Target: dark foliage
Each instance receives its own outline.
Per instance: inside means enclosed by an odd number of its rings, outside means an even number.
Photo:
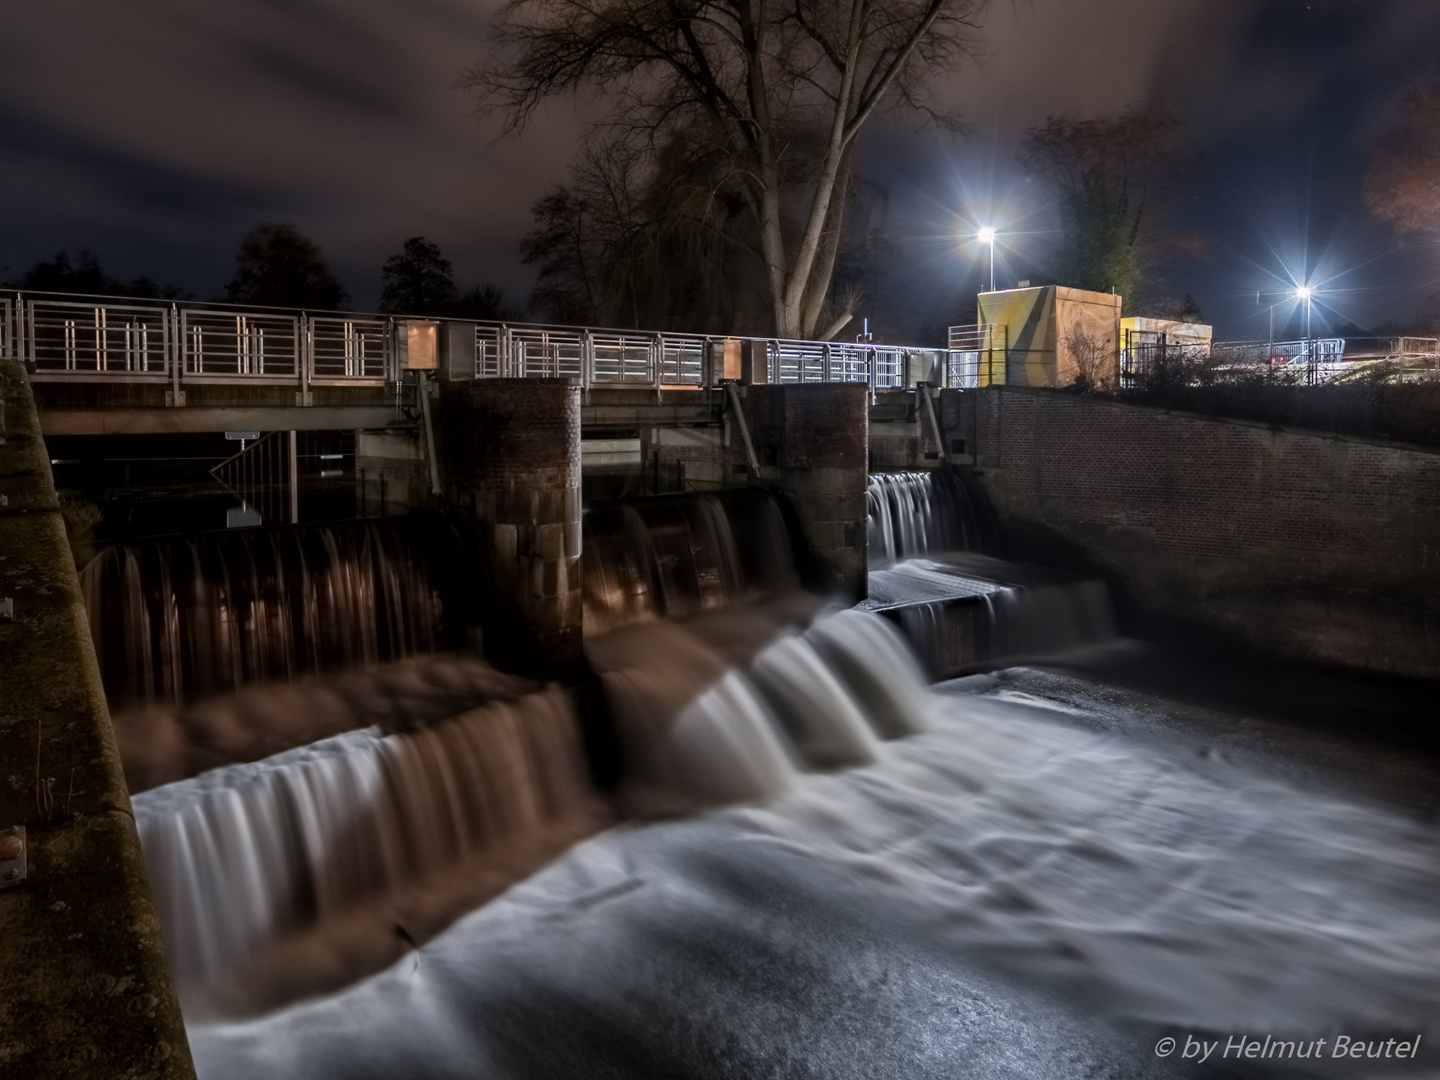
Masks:
[[[80,249],[73,260],[67,251],[60,251],[51,259],[38,262],[17,279],[8,283],[8,287],[40,292],[51,292],[173,300],[190,299],[193,295],[174,285],[160,284],[146,276],[137,277],[128,283],[104,273],[94,251],[86,246]]]
[[[472,287],[440,307],[436,314],[452,318],[499,322],[518,322],[525,318],[526,312],[522,306],[510,302],[501,288],[493,284]]]
[[[255,227],[242,239],[237,252],[235,278],[226,286],[226,299],[232,302],[254,305],[329,310],[343,308],[349,296],[326,262],[318,245],[290,224],[266,224]]]
[[[1018,157],[1022,165],[1049,185],[1057,199],[1062,233],[1056,256],[1056,276],[1063,285],[1101,292],[1117,292],[1124,298],[1127,315],[1141,305],[1147,272],[1163,246],[1177,237],[1165,235],[1161,212],[1175,197],[1184,178],[1198,166],[1197,160],[1181,150],[1179,121],[1134,110],[1118,116],[1089,118],[1053,116],[1028,132]]]
[[[540,271],[529,304],[548,318],[564,323],[701,332],[767,331],[771,321],[762,261],[756,253],[756,237],[742,197],[726,174],[727,165],[698,144],[678,138],[657,158],[619,141],[585,150],[576,160],[568,183],[551,189],[534,205],[535,228],[520,243],[524,260]]]
[[[439,314],[440,308],[458,298],[451,264],[442,254],[438,246],[419,235],[405,240],[402,252],[387,259],[382,270],[382,289],[379,310],[386,313],[421,315]]]
[[[1366,200],[1374,213],[1403,232],[1440,231],[1440,64],[1427,85],[1408,94],[1401,100],[1395,122],[1376,141],[1373,148],[1374,162],[1366,181]]]

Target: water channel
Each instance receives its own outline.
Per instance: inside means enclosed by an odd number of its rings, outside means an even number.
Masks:
[[[201,1077],[231,1077],[1423,1075],[1440,1061],[1440,841],[1434,743],[1423,690],[1126,638],[1102,582],[1000,560],[987,546],[984,510],[955,475],[876,475],[870,483],[870,598],[852,609],[799,590],[795,539],[775,498],[760,490],[610,499],[587,509],[584,525],[587,674],[582,684],[538,682],[498,671],[484,660],[477,589],[445,521],[420,515],[117,540],[103,545],[81,574],[149,868]],[[1416,1058],[1353,1060],[1298,1048],[1335,1039],[1421,1041]],[[1184,1056],[1187,1044],[1237,1037],[1295,1045],[1268,1057]]]

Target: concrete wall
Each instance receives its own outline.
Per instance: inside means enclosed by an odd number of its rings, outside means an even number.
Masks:
[[[361,431],[355,433],[355,473],[357,512],[362,516],[383,516],[436,505],[431,493],[429,467],[422,434],[419,430]]]
[[[1007,388],[947,394],[941,404],[947,437],[964,438],[977,454],[978,472],[1003,519],[1052,527],[1121,575],[1140,602],[1226,627],[1260,645],[1288,653],[1394,673],[1440,676],[1440,455],[1392,445],[1118,404],[1085,396]]]
[[[490,572],[494,601],[511,623],[511,636],[496,640],[494,627],[487,626],[487,653],[511,645],[512,659],[546,665],[569,663],[580,656],[582,615],[580,584],[581,523],[580,474],[580,390],[563,379],[497,379],[442,384],[437,422],[445,501],[450,509],[474,521],[477,553]]]
[[[81,597],[23,364],[0,363],[0,437],[0,598],[12,601],[13,619],[0,615],[0,831],[23,825],[28,837],[27,875],[22,884],[0,889],[0,1075],[31,1078],[113,1077],[193,1078],[186,1037],[169,974]]]
[[[934,469],[942,462],[942,449],[936,442],[934,429],[921,396],[929,390],[877,390],[869,415],[868,449],[871,472]],[[939,402],[935,402],[937,420],[939,416]]]

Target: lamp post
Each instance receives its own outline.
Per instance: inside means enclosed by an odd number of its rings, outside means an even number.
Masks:
[[[996,231],[990,227],[984,227],[979,230],[978,239],[989,247],[990,270],[990,291],[995,292],[995,247]]]
[[[1305,335],[1308,349],[1308,344],[1311,334],[1311,324],[1312,288],[1306,284],[1297,288],[1296,293],[1296,298],[1304,302],[1306,310],[1306,330]]]
[[[1307,383],[1313,383],[1315,379],[1316,365],[1312,352],[1311,333],[1312,289],[1308,284],[1297,287],[1295,295],[1297,300],[1303,301],[1305,305],[1305,352],[1307,364]]]

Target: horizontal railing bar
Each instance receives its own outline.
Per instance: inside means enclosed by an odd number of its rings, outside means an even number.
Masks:
[[[0,346],[37,363],[40,377],[80,381],[160,381],[170,376],[177,391],[186,383],[230,383],[260,385],[376,385],[395,379],[400,372],[394,328],[414,317],[369,312],[323,311],[276,306],[15,290],[0,295]],[[727,341],[762,344],[770,378],[782,383],[864,382],[873,390],[905,386],[911,355],[953,355],[953,349],[856,342],[821,342],[737,334],[704,334],[439,317],[419,320],[475,328],[466,348],[476,377],[550,376],[578,377],[582,385],[699,386],[715,381],[716,346]],[[947,358],[937,370],[929,360],[927,370],[954,371],[956,362]]]

